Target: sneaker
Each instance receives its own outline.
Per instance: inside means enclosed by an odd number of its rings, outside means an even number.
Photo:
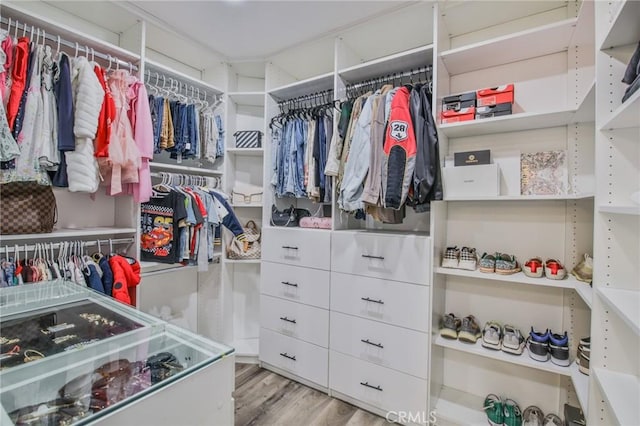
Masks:
[[[463,318],[460,330],[458,334],[458,340],[468,343],[475,344],[482,335],[480,328],[476,319],[473,315],[470,315],[464,318]]]
[[[550,413],[545,416],[542,423],[543,426],[564,426],[564,424],[561,418],[555,414]]]
[[[527,343],[528,349],[529,354],[531,358],[537,361],[544,362],[548,361],[550,357],[549,348],[549,341],[550,333],[548,329],[543,333],[535,332],[532,326]]]
[[[496,262],[496,258],[492,255],[485,253],[481,257],[480,261],[480,265],[479,270],[482,272],[489,273],[493,273],[495,272]]]
[[[458,268],[461,269],[475,271],[477,267],[477,254],[475,248],[463,247],[461,250],[459,260]]]
[[[506,399],[504,403],[504,426],[521,426],[522,422],[522,414],[518,405],[514,400],[510,399]]]
[[[522,417],[523,418],[522,422],[522,426],[542,426],[544,417],[542,410],[536,406],[528,406],[524,411]]]
[[[521,355],[523,353],[525,345],[525,339],[521,333],[519,329],[511,325],[505,325],[503,329],[503,334],[502,351],[513,354],[517,355]]]
[[[578,363],[578,368],[580,372],[586,375],[589,375],[590,369],[589,371],[590,357],[590,349],[586,350],[583,349],[582,351],[579,351],[578,356],[576,360],[577,365]]]
[[[496,350],[500,350],[502,346],[502,328],[500,324],[494,321],[490,321],[485,324],[482,334],[482,346],[489,349]]]
[[[489,424],[493,426],[500,426],[504,424],[504,412],[502,400],[497,396],[493,394],[486,395],[484,402],[484,410],[487,416]]]
[[[530,277],[537,278],[542,277],[544,268],[542,259],[537,257],[529,259],[525,263],[523,269],[524,274]]]
[[[510,275],[521,271],[515,256],[510,255],[506,254],[499,254],[496,259],[495,273],[503,275]]]
[[[549,339],[549,351],[551,356],[551,360],[554,364],[565,367],[570,365],[569,348],[569,341],[566,330],[563,335],[555,334],[550,332]]]
[[[444,254],[442,261],[442,267],[447,268],[458,268],[459,262],[460,250],[455,246],[453,247],[447,247]]]
[[[442,327],[440,330],[440,335],[444,338],[450,339],[454,339],[454,340],[458,338],[458,331],[460,330],[461,322],[460,318],[456,317],[452,312],[448,314],[443,316],[442,321]]]
[[[577,280],[591,284],[593,276],[593,260],[591,256],[587,254],[584,254],[584,258],[572,269],[571,274],[575,276]]]
[[[558,261],[554,259],[548,259],[545,263],[544,271],[545,275],[548,279],[560,280],[566,278],[566,270],[562,264]]]

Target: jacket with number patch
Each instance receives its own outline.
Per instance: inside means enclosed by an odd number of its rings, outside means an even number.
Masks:
[[[407,197],[415,166],[416,150],[416,139],[410,113],[409,101],[410,93],[408,88],[403,87],[398,89],[391,102],[391,109],[386,129],[383,149],[384,153],[382,177],[384,200],[384,208],[400,209]]]

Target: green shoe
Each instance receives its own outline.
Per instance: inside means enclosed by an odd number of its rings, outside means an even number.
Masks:
[[[504,423],[504,413],[503,404],[500,398],[494,394],[490,394],[486,396],[484,403],[484,410],[487,416],[490,425],[495,426],[502,426]]]
[[[521,426],[522,422],[522,414],[519,407],[516,402],[510,399],[506,399],[504,405],[504,426]]]

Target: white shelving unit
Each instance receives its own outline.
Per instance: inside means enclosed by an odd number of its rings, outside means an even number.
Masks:
[[[57,229],[50,233],[34,234],[3,235],[0,239],[0,244],[3,243],[21,241],[50,240],[55,239],[62,240],[67,239],[71,240],[80,238],[136,234],[137,228],[100,227],[95,227],[93,228],[69,229]]]
[[[586,375],[580,372],[576,363],[574,361],[570,367],[570,371],[572,383],[581,407],[584,413],[588,413],[589,393],[589,376]]]
[[[635,206],[627,205],[629,206],[617,205],[603,205],[598,207],[598,211],[601,213],[605,213],[627,215],[640,215],[640,206]]]
[[[631,328],[636,335],[640,336],[640,291],[634,290],[628,290],[608,288],[599,288],[596,292],[607,306],[623,319],[627,326]]]
[[[438,391],[437,403],[432,407],[435,411],[438,419],[451,422],[458,425],[481,426],[487,425],[487,417],[483,409],[484,401],[482,397],[466,393],[449,387],[443,386]]]
[[[508,196],[486,197],[447,197],[445,201],[531,201],[554,200],[575,200],[593,198],[594,194],[590,193],[577,193],[579,194],[555,195],[528,195]]]
[[[275,88],[271,89],[268,93],[274,98],[278,100],[284,100],[327,90],[333,88],[334,84],[334,72],[330,72],[303,80],[298,81]]]
[[[631,425],[640,424],[640,411],[637,404],[633,403],[640,400],[640,382],[637,376],[615,372],[604,369],[593,368],[593,376],[609,407],[618,425]]]
[[[602,124],[601,129],[606,130],[629,128],[638,127],[638,123],[640,115],[640,90],[632,95],[629,99],[614,110],[606,121]]]
[[[358,82],[369,79],[420,68],[425,66],[425,64],[431,64],[433,55],[433,45],[431,44],[406,51],[375,59],[356,65],[339,70],[338,73],[345,82]]]

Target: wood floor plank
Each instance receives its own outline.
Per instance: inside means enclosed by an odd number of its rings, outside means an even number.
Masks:
[[[236,364],[236,388],[234,393],[235,403],[235,426],[383,426],[388,424],[384,418],[375,415],[340,400],[330,397],[324,393],[308,387],[253,364]]]

